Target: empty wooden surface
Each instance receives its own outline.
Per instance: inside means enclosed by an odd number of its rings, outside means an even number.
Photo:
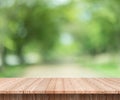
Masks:
[[[116,78],[113,79],[109,78],[72,78],[74,79],[70,78],[3,78],[1,79],[0,80],[0,94],[120,94],[120,79]]]

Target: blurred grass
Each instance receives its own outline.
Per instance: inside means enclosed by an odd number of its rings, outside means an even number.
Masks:
[[[116,78],[120,77],[120,65],[117,61],[113,60],[108,60],[110,61],[98,63],[95,59],[96,58],[89,57],[91,58],[85,58],[80,61],[80,64],[85,67],[89,67],[92,71],[93,70],[101,75],[101,77],[118,77]]]
[[[25,69],[24,65],[21,65],[17,66],[6,66],[6,68],[5,69],[0,71],[0,77],[10,77],[8,78],[13,77],[19,77],[24,73],[24,69]]]

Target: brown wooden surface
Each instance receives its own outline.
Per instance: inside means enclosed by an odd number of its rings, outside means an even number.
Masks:
[[[43,95],[35,94],[37,95],[33,94],[27,94],[19,95],[21,94],[16,94],[12,95],[14,94],[9,95],[7,94],[3,94],[5,95],[0,95],[0,100],[120,100],[120,95],[111,95],[113,94],[109,95],[105,95],[105,94],[102,95],[98,94],[100,95],[93,94],[95,95],[85,94],[81,95],[75,94],[53,94],[55,95],[49,94],[44,94],[46,95],[42,94]]]
[[[0,94],[20,94],[18,95],[23,94],[120,94],[120,79],[116,78],[117,79],[105,78],[72,78],[74,79],[70,78],[4,78],[0,79]],[[111,100],[113,99],[109,99],[107,100]],[[0,100],[2,100],[1,98]]]

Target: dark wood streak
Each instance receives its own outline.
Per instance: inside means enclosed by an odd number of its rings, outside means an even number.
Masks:
[[[94,95],[90,94],[92,95],[88,94],[87,96],[87,94],[83,95],[77,94],[73,95],[75,94],[52,94],[54,95],[50,94],[46,95],[48,94],[43,95],[45,94],[26,94],[22,95],[18,94],[4,94],[2,95],[1,93],[0,98],[0,100],[120,100],[120,95],[110,94],[112,95],[106,94],[108,95],[104,94],[102,95],[92,94]]]

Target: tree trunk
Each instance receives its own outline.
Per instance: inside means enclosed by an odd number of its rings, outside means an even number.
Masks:
[[[19,59],[19,63],[22,64],[26,63],[25,62],[23,54],[23,50],[22,46],[17,46],[16,51],[16,55],[17,55]]]
[[[1,62],[0,69],[5,69],[3,68],[7,65],[6,61],[7,49],[3,46],[1,44],[0,49],[0,58]]]

